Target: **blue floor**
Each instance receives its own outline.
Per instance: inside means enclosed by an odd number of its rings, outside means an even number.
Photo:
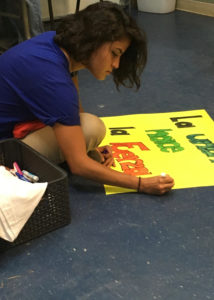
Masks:
[[[173,190],[170,194],[160,197],[134,193],[105,196],[103,186],[77,177],[69,177],[72,220],[71,224],[34,240],[26,244],[15,247],[0,255],[0,300],[13,299],[29,300],[33,299],[80,300],[199,300],[214,299],[214,187]],[[214,119],[214,18],[177,11],[171,14],[161,15],[132,12],[139,24],[146,30],[149,43],[149,55],[147,67],[142,77],[142,86],[139,92],[121,88],[121,93],[117,92],[110,78],[103,82],[98,82],[86,71],[80,72],[81,98],[86,111],[102,116],[108,116],[141,113],[164,112],[198,109],[205,109]]]

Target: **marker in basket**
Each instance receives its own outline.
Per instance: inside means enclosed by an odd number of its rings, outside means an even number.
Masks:
[[[26,177],[17,172],[15,173],[18,178],[24,181],[29,182],[30,182]]]
[[[38,182],[39,181],[39,177],[25,170],[22,170],[23,175],[32,182]]]
[[[15,171],[15,172],[23,176],[23,174],[17,162],[15,162],[13,163],[13,167]]]

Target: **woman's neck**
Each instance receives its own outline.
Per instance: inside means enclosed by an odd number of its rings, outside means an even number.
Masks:
[[[63,52],[65,56],[68,61],[69,65],[69,71],[72,72],[78,71],[78,70],[86,68],[83,66],[85,65],[80,64],[82,63],[77,62],[69,56],[69,55],[65,49],[61,48],[60,48],[62,52]]]

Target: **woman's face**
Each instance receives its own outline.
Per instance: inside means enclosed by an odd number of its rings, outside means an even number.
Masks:
[[[96,51],[92,53],[90,60],[86,67],[98,80],[103,80],[107,77],[106,76],[112,73],[113,69],[115,69],[119,68],[120,60],[121,56],[126,50],[129,46],[130,42],[129,38],[124,38],[120,40],[112,42],[107,42],[101,45]]]

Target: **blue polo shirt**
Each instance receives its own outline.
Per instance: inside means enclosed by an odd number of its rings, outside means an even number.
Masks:
[[[50,31],[37,36],[29,40],[23,42],[8,50],[0,56],[0,139],[12,137],[12,132],[14,125],[20,122],[32,121],[38,119],[47,125],[53,126],[57,122],[66,125],[80,125],[78,95],[70,75],[68,61],[63,53],[53,40],[56,32]]]

